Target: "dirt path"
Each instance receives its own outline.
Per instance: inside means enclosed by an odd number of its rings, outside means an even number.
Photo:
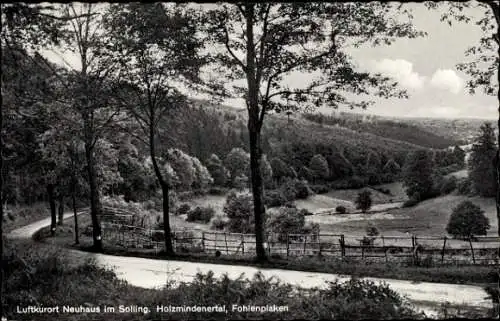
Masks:
[[[102,266],[113,267],[118,277],[133,285],[146,288],[158,288],[163,286],[167,280],[183,281],[190,282],[198,272],[206,273],[212,270],[217,277],[227,273],[230,278],[235,278],[243,274],[250,278],[256,273],[260,271],[264,276],[269,277],[275,276],[284,282],[307,288],[326,286],[324,281],[347,281],[350,276],[311,272],[306,272],[276,269],[264,269],[255,267],[176,261],[169,261],[88,253],[75,250],[69,250],[68,256],[75,259],[95,258],[98,264]],[[481,287],[465,285],[423,282],[415,282],[402,280],[375,278],[363,278],[375,282],[385,282],[394,290],[405,296],[420,309],[424,310],[428,316],[434,315],[436,307],[445,302],[469,306],[489,308],[493,306],[491,301],[486,299],[487,294]],[[28,239],[41,228],[50,225],[50,217],[15,230],[6,235],[10,238]],[[65,218],[71,217],[73,214],[66,214]]]

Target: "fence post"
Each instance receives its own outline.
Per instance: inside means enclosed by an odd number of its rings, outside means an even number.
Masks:
[[[241,240],[242,254],[244,254],[244,245],[245,243],[244,238],[244,234],[241,234]]]
[[[444,261],[445,250],[447,239],[447,238],[445,235],[443,239],[444,240],[443,245],[442,254],[442,258],[441,263],[445,262]]]
[[[340,246],[341,244],[341,254],[342,258],[345,257],[345,241],[343,233],[341,236],[340,242],[341,240],[340,244],[341,242]]]
[[[289,233],[287,233],[287,238],[286,249],[286,253],[288,259],[289,256],[289,241],[290,241],[289,237]]]
[[[318,250],[318,255],[321,256],[322,254],[322,248],[320,240],[320,235],[318,232],[317,237],[318,248],[319,252]]]
[[[382,234],[381,239],[382,237],[382,243],[385,257],[386,264],[388,262],[387,251],[386,247],[385,246],[384,236]]]
[[[474,250],[472,244],[472,239],[473,238],[469,237],[469,242],[471,250],[473,262],[474,264],[476,263],[475,260]]]
[[[306,255],[306,249],[307,239],[307,235],[304,235],[304,240],[303,251],[303,255]]]
[[[227,233],[225,231],[224,236],[225,243],[226,249],[226,254],[229,254],[228,249],[227,237]]]
[[[202,231],[202,240],[201,238],[202,248],[203,252],[206,252],[205,247],[205,231]]]

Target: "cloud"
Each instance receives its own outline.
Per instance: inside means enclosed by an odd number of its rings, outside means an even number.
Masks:
[[[374,61],[372,65],[372,70],[391,77],[395,79],[402,87],[409,89],[421,89],[424,85],[425,81],[425,77],[420,75],[413,70],[413,64],[407,60],[401,59],[384,59],[379,61]]]
[[[450,69],[438,69],[432,76],[430,82],[431,85],[439,89],[449,90],[451,92],[455,94],[459,93],[463,86],[464,82],[461,77],[457,75],[455,71]]]

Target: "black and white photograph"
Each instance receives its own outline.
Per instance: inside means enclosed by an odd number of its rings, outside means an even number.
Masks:
[[[48,320],[82,321],[87,320],[135,321],[146,320],[277,320],[498,319],[500,315],[500,1],[474,1],[396,2],[390,1],[352,2],[7,2],[0,4],[1,18],[0,204],[1,262],[1,321]]]

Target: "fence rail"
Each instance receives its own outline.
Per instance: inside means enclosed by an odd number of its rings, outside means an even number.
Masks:
[[[491,265],[499,263],[500,237],[477,237],[470,239],[456,239],[445,237],[437,237],[415,236],[408,237],[383,235],[370,237],[363,237],[340,234],[279,234],[269,233],[266,239],[265,247],[269,255],[275,255],[287,258],[305,256],[315,256],[358,259],[385,262],[396,262],[402,260],[413,264],[434,265],[465,264]],[[222,255],[254,255],[256,242],[254,234],[247,234],[186,229],[172,231],[172,238],[174,247],[177,251],[215,253]],[[119,246],[137,248],[152,249],[158,252],[162,250],[164,245],[164,231],[124,224],[116,222],[103,222],[103,238]]]

